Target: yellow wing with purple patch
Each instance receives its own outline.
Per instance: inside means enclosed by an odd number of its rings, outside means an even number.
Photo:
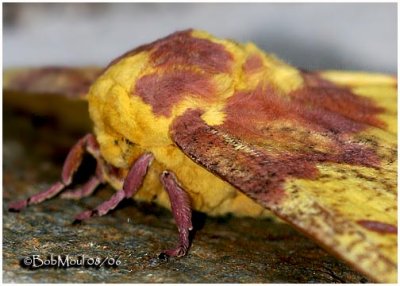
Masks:
[[[92,124],[88,116],[86,95],[91,85],[101,73],[102,69],[95,67],[76,68],[58,67],[45,67],[41,68],[29,68],[9,69],[4,71],[3,76],[3,103],[8,109],[15,110],[29,115],[42,116],[56,119],[62,126],[68,130],[86,132],[90,130]]]
[[[101,73],[102,69],[95,67],[78,68],[58,67],[45,67],[41,68],[31,68],[9,69],[4,72],[3,81],[3,89],[15,92],[38,94],[55,94],[62,95],[67,97],[76,98],[84,97],[87,93],[91,85]]]
[[[382,282],[397,282],[397,135],[396,79],[386,76],[351,73],[329,72],[311,73],[303,72],[304,85],[283,95],[275,89],[260,85],[256,89],[238,92],[228,99],[224,108],[225,118],[222,124],[207,124],[201,109],[192,109],[175,119],[170,131],[172,139],[185,154],[208,170],[219,176],[318,242],[329,251],[334,253],[374,280]],[[363,75],[370,77],[368,82],[363,81]]]

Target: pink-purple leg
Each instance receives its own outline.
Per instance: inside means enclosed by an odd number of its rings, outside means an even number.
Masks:
[[[102,182],[96,177],[98,176],[92,176],[83,186],[76,189],[70,190],[64,192],[59,196],[63,199],[69,199],[78,200],[82,198],[90,196],[95,190]]]
[[[90,154],[97,155],[99,154],[98,148],[98,144],[93,134],[88,134],[82,138],[73,146],[68,155],[64,163],[61,176],[61,180],[52,185],[49,189],[34,195],[26,199],[9,203],[9,211],[18,211],[25,207],[33,204],[37,204],[53,197],[60,193],[66,187],[71,184],[72,180],[74,174],[81,164],[84,152],[87,150]]]
[[[96,170],[96,174],[91,177],[83,186],[76,189],[66,191],[61,194],[60,197],[64,199],[72,199],[77,200],[91,195],[99,185],[105,182],[102,173],[102,169],[100,165],[100,164],[104,164],[99,159],[97,165]]]
[[[123,199],[132,197],[138,190],[143,182],[144,178],[151,163],[153,159],[153,155],[149,153],[145,153],[135,161],[130,170],[125,180],[123,185],[123,189],[117,192],[108,200],[104,202],[92,210],[88,210],[81,213],[76,216],[75,222],[79,222],[90,218],[94,216],[102,216],[106,214],[111,210],[115,208]]]
[[[170,256],[176,257],[180,257],[186,255],[190,245],[189,235],[189,231],[193,229],[192,222],[192,216],[190,200],[189,196],[185,190],[180,186],[176,177],[172,172],[168,171],[164,171],[161,175],[161,181],[163,185],[169,196],[172,212],[179,231],[179,242],[176,248],[163,251],[163,254]]]

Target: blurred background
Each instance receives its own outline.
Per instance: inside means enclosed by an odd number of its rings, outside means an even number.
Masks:
[[[386,3],[350,4],[346,3],[326,4],[319,3],[303,4],[282,4],[260,3],[247,4],[181,3],[172,4],[160,3],[124,3],[120,4],[92,3],[45,4],[5,3],[3,7],[3,67],[50,65],[97,65],[104,66],[114,58],[136,46],[167,35],[175,31],[189,28],[204,29],[219,37],[230,38],[240,41],[252,41],[265,50],[274,53],[291,64],[307,69],[345,69],[397,73],[397,8],[395,3]]]

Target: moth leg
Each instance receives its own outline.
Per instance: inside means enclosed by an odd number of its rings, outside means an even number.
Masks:
[[[102,174],[102,170],[100,166],[101,163],[102,165],[102,161],[98,161],[96,169],[96,174],[89,179],[83,186],[73,190],[69,190],[64,192],[60,195],[61,198],[66,199],[73,199],[77,200],[86,197],[90,196],[96,189],[99,185],[105,182]]]
[[[180,185],[176,177],[172,172],[168,171],[164,171],[161,175],[161,181],[170,198],[171,207],[174,218],[178,228],[179,234],[179,239],[178,246],[174,249],[165,250],[162,254],[165,254],[169,256],[178,257],[184,256],[187,252],[190,245],[189,235],[189,231],[193,229],[192,222],[192,215],[191,208],[190,199],[187,193]]]
[[[52,185],[49,189],[34,195],[26,199],[10,203],[9,206],[9,211],[18,211],[25,207],[33,204],[37,204],[53,197],[60,193],[66,187],[71,184],[73,176],[81,164],[83,156],[86,151],[93,155],[96,159],[100,156],[98,144],[93,134],[87,134],[76,143],[72,148],[65,159],[63,167],[61,176],[61,180]]]
[[[132,197],[138,190],[143,182],[144,178],[151,163],[153,159],[153,155],[149,153],[145,153],[138,158],[132,166],[124,182],[122,190],[117,191],[110,199],[104,202],[92,210],[88,210],[81,213],[76,216],[75,222],[79,222],[90,218],[94,216],[102,216],[106,214],[111,210],[115,208],[123,199]]]

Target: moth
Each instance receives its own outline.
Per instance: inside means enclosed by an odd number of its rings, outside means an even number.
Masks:
[[[189,250],[189,234],[192,229],[192,209],[214,216],[230,213],[240,216],[262,217],[272,212],[375,281],[396,283],[397,269],[397,106],[397,82],[394,76],[359,72],[323,71],[312,72],[298,69],[263,51],[252,43],[243,44],[217,38],[203,31],[185,30],[135,49],[114,60],[104,70],[66,69],[47,68],[6,73],[4,83],[6,89],[44,93],[60,93],[74,100],[87,100],[94,131],[82,138],[72,147],[65,161],[60,179],[48,189],[21,201],[12,202],[8,209],[16,211],[59,195],[65,198],[78,199],[91,195],[100,183],[109,183],[117,192],[94,209],[77,214],[76,220],[83,221],[95,216],[105,215],[123,200],[130,198],[154,202],[172,211],[179,233],[179,239],[176,248],[163,251],[168,256],[184,256]],[[68,190],[85,153],[91,154],[97,161],[96,171],[80,189]]]

